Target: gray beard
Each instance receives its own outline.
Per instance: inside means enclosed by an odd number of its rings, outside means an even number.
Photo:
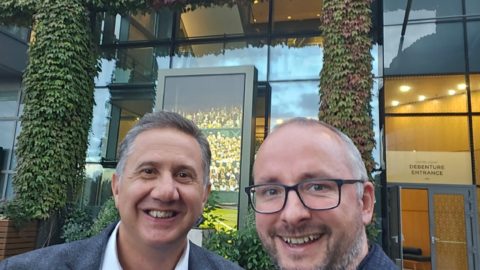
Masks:
[[[353,237],[353,242],[348,239],[339,239],[330,250],[327,246],[326,256],[327,260],[320,265],[314,265],[310,270],[337,270],[356,269],[356,265],[354,265],[357,261],[359,255],[362,249],[362,244],[366,241],[364,232],[365,228],[360,220],[359,222],[355,227],[357,228]],[[292,268],[282,268],[279,264],[278,253],[271,247],[267,247],[267,251],[270,255],[277,269],[282,270],[306,270],[308,269]],[[330,232],[330,228],[325,228],[324,231]]]

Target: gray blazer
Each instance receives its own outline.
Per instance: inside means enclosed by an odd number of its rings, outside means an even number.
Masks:
[[[89,269],[96,270],[100,269],[102,257],[109,238],[116,224],[112,224],[99,234],[93,237],[86,239],[39,249],[19,255],[8,258],[0,261],[0,270],[7,269],[13,269],[17,270],[26,269],[74,269],[78,270],[83,269]],[[239,270],[244,269],[218,255],[217,255],[190,242],[189,263],[189,270],[221,270],[225,269],[232,270]]]

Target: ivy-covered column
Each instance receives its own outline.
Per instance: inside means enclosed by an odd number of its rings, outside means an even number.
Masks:
[[[29,61],[24,78],[24,108],[22,118],[22,130],[18,138],[17,151],[18,162],[16,175],[14,179],[15,198],[12,205],[15,207],[17,219],[47,219],[55,211],[64,206],[68,199],[72,199],[84,178],[85,156],[87,148],[88,132],[90,127],[94,102],[93,95],[94,83],[93,79],[97,70],[97,58],[92,41],[91,28],[88,15],[83,5],[76,0],[42,0],[37,3],[34,17],[33,30],[34,35],[29,50]]]
[[[371,42],[369,35],[371,24],[371,17],[370,0],[325,0],[323,9],[322,28],[324,39],[324,62],[320,77],[320,107],[319,118],[324,121],[340,129],[352,139],[361,153],[369,173],[374,169],[374,163],[372,156],[372,150],[375,144],[370,104],[373,81],[372,71]]]

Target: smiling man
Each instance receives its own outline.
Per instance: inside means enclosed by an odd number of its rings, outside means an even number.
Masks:
[[[242,269],[237,265],[188,241],[187,233],[201,216],[210,191],[209,172],[211,154],[208,142],[199,129],[190,121],[175,113],[167,112],[156,112],[144,116],[127,134],[119,149],[119,161],[112,179],[112,191],[121,218],[120,222],[111,225],[98,235],[88,239],[60,245],[53,246],[3,260],[0,264],[0,269],[98,269],[111,270],[125,269],[200,270]]]
[[[377,244],[368,244],[365,227],[372,219],[375,198],[373,184],[369,182],[365,166],[357,149],[349,138],[331,126],[315,120],[296,118],[277,127],[262,144],[257,154],[253,171],[254,185],[246,188],[250,203],[255,211],[257,232],[264,246],[280,269],[291,270],[318,270],[322,269],[335,270],[361,269],[366,270],[380,269],[385,270],[398,269]]]

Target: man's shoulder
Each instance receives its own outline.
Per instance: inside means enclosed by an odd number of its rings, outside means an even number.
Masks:
[[[397,270],[400,268],[394,264],[392,260],[388,257],[379,245],[374,243],[371,246],[368,254],[359,266],[357,270],[375,270],[379,269],[386,270]]]
[[[191,242],[190,243],[189,266],[189,270],[202,269],[210,270],[214,270],[218,269],[221,270],[225,269],[234,270],[239,270],[243,269],[237,264],[227,260],[224,258],[204,248],[198,246]]]
[[[62,244],[55,245],[39,249],[18,255],[0,261],[0,270],[7,269],[52,269],[52,265],[57,269],[99,269],[102,254],[112,228],[112,224],[101,233],[90,238]]]

